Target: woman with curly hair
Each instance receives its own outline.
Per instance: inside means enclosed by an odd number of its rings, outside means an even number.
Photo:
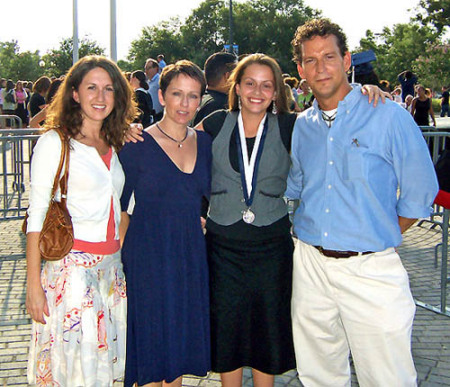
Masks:
[[[123,377],[125,356],[126,313],[126,289],[120,254],[119,223],[121,214],[119,201],[124,183],[124,174],[116,153],[122,147],[124,133],[135,117],[136,108],[132,100],[132,90],[118,67],[110,60],[95,55],[83,58],[71,68],[48,110],[44,133],[35,145],[31,168],[31,189],[27,236],[27,284],[26,307],[33,320],[28,369],[29,384],[63,386],[109,386]],[[40,232],[47,210],[62,147],[60,133],[70,146],[67,206],[72,218],[75,244],[69,254],[59,261],[46,261],[41,270],[41,258],[38,245]],[[59,190],[55,200],[61,200]]]

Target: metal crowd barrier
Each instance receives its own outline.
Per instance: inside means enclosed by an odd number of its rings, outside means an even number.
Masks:
[[[415,299],[416,305],[440,314],[450,317],[450,310],[447,306],[447,286],[450,281],[448,274],[448,238],[450,214],[450,194],[441,190],[434,204],[433,211],[428,219],[420,221],[419,226],[428,221],[432,224],[431,228],[441,227],[442,233],[442,242],[435,246],[435,252],[434,265],[437,269],[439,254],[441,259],[440,288],[440,304],[436,306]],[[438,131],[433,127],[421,127],[422,133],[428,145],[433,162],[435,165],[444,149],[450,149],[450,132]],[[447,200],[442,200],[443,195]]]
[[[14,219],[23,218],[28,205],[28,195],[30,164],[32,149],[35,143],[39,137],[38,133],[41,129],[0,129],[0,220]]]

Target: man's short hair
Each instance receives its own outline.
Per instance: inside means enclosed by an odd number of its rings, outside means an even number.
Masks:
[[[297,64],[302,62],[302,44],[306,41],[310,40],[316,36],[325,37],[333,34],[337,39],[337,43],[343,58],[348,49],[346,36],[338,24],[332,23],[328,18],[322,18],[320,19],[313,19],[298,27],[292,41],[294,60]]]
[[[205,61],[204,70],[205,75],[206,79],[208,85],[213,86],[218,85],[221,79],[225,73],[230,72],[235,68],[237,59],[235,55],[225,52],[218,52],[213,54]]]
[[[150,58],[146,60],[145,67],[144,66],[145,71],[146,71],[151,68],[155,68],[158,67],[159,69],[159,65],[158,63],[155,59],[151,58]]]

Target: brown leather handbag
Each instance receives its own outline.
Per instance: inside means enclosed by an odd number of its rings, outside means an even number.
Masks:
[[[59,130],[56,130],[61,139],[62,145],[59,165],[55,177],[51,197],[47,213],[40,233],[39,242],[39,247],[42,259],[49,261],[55,261],[64,258],[70,251],[73,246],[73,227],[70,214],[67,208],[67,187],[69,172],[69,142]],[[55,201],[55,195],[59,184],[61,195],[61,202]],[[22,224],[22,231],[26,234],[28,214]],[[63,176],[59,180],[63,166],[65,167]]]

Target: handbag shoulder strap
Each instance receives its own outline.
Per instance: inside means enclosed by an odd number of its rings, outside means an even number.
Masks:
[[[52,193],[51,197],[53,199],[58,188],[59,184],[61,188],[61,201],[66,200],[67,188],[68,175],[69,159],[69,144],[63,133],[60,130],[56,129],[55,130],[60,137],[61,141],[61,153],[59,165],[56,173],[53,185]],[[64,176],[60,179],[61,170],[65,164]]]

